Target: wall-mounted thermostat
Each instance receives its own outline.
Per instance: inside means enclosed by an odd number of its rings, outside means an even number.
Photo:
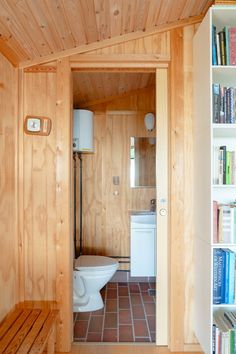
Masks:
[[[51,128],[51,119],[46,117],[30,116],[26,116],[24,123],[24,129],[25,133],[29,134],[36,135],[46,136],[50,134]]]

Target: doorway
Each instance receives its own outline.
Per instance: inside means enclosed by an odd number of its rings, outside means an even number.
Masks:
[[[122,73],[130,86],[132,81],[130,75],[136,75],[134,82],[144,83],[145,79],[151,84],[126,90],[124,84],[120,85],[122,93],[113,92],[110,96],[106,91],[105,97],[92,97],[84,94],[85,102],[77,106],[96,110],[96,121],[95,148],[102,154],[107,147],[104,141],[112,146],[112,129],[115,133],[114,146],[109,151],[119,155],[120,162],[124,163],[124,156],[126,156],[126,170],[129,171],[129,164],[127,152],[130,139],[120,145],[126,152],[119,152],[117,134],[120,138],[126,135],[131,138],[130,128],[134,125],[129,121],[136,122],[136,132],[132,135],[141,135],[143,120],[144,113],[154,110],[156,115],[156,137],[157,141],[156,156],[156,175],[157,183],[154,193],[157,205],[157,223],[158,227],[156,247],[158,280],[156,285],[149,279],[143,283],[138,281],[125,284],[124,278],[120,281],[113,280],[103,291],[105,295],[106,306],[100,313],[95,314],[81,313],[79,317],[75,315],[75,324],[83,334],[80,341],[94,341],[98,342],[104,340],[108,331],[104,334],[105,329],[109,330],[111,335],[107,341],[117,342],[122,335],[118,327],[126,328],[126,335],[129,324],[123,322],[131,321],[132,333],[129,340],[125,336],[123,342],[145,341],[154,342],[159,345],[167,345],[167,303],[168,299],[167,284],[167,220],[168,181],[167,170],[168,166],[167,111],[167,69],[157,69],[156,73],[149,74],[143,73],[137,81],[137,73]],[[129,192],[129,176],[124,173],[124,178],[116,170],[116,163],[112,166],[111,161],[115,159],[113,155],[104,159],[88,155],[84,159],[83,184],[86,190],[83,211],[83,240],[85,254],[96,254],[116,257],[119,261],[121,274],[128,274],[130,261],[129,226],[129,212],[133,206],[128,204],[132,200],[137,202],[139,208],[147,209],[153,192],[150,187],[146,189],[140,188]],[[93,73],[94,77],[100,75],[100,85],[96,88],[92,81],[92,73],[73,73],[79,77],[80,91],[82,87],[81,82],[94,93],[101,94],[103,80],[104,87],[108,90],[117,86],[117,75],[110,73]],[[110,169],[112,179],[115,175],[122,179],[124,184],[118,187],[114,185],[108,186],[105,179],[99,187],[97,181],[98,175],[105,176]],[[113,196],[117,193],[123,196],[118,205],[112,204],[115,210],[107,208],[113,202],[109,200],[109,195]],[[121,308],[127,305],[119,306],[119,294],[123,294],[123,301],[129,299],[129,308]],[[114,227],[108,224],[104,225],[104,209],[108,219],[115,218]],[[132,313],[143,310],[145,318],[135,318]],[[140,298],[143,309],[134,308],[132,301],[137,303]],[[110,316],[106,316],[110,325],[106,328],[106,319],[103,315],[110,308]],[[146,95],[149,102],[149,107],[139,98]],[[156,302],[155,313],[149,314],[147,308],[151,309]],[[105,196],[105,206],[97,195]],[[104,328],[101,333],[95,331],[96,327]],[[107,235],[114,234],[115,238],[107,238]],[[150,105],[151,100],[153,94],[154,106]],[[156,287],[157,297],[153,293],[155,289]],[[152,329],[156,323],[156,332]],[[142,333],[141,324],[145,328]],[[159,321],[154,320],[154,314]],[[116,292],[116,299],[112,299]],[[135,330],[135,323],[139,329]],[[76,205],[79,211],[80,205]],[[145,309],[145,303],[149,305]],[[127,281],[130,276],[126,275]],[[143,205],[139,204],[141,199]],[[107,80],[103,79],[107,75]],[[125,212],[121,213],[124,208]]]

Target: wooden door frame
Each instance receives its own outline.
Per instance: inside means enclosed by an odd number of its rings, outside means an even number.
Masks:
[[[158,226],[160,233],[164,233],[167,237],[157,237],[157,243],[156,247],[157,255],[158,282],[156,282],[156,291],[157,295],[156,308],[156,345],[161,346],[165,346],[170,344],[169,335],[169,317],[168,304],[170,304],[169,293],[170,295],[169,286],[170,282],[168,268],[169,270],[169,255],[168,232],[169,217],[168,213],[169,187],[168,173],[169,169],[169,160],[168,155],[169,147],[168,130],[169,122],[168,85],[169,67],[168,62],[160,62],[151,58],[142,58],[139,56],[140,60],[138,63],[133,61],[132,55],[126,57],[125,61],[122,55],[117,55],[108,57],[104,55],[90,55],[74,56],[70,58],[71,71],[98,72],[153,72],[156,76],[156,86],[155,92],[156,102],[156,131],[162,130],[166,133],[157,138],[156,171],[157,182],[160,178],[163,181],[159,187],[162,192],[161,196],[157,195],[157,185],[156,188],[157,214]],[[160,216],[163,209],[167,211],[166,215],[161,217],[159,223],[158,215]],[[161,161],[162,165],[161,169],[157,169],[157,160]],[[165,144],[165,149],[158,149],[161,144]],[[158,91],[157,87],[161,87],[163,89]]]

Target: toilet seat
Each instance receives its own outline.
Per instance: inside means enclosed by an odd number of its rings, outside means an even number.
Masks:
[[[92,269],[96,270],[113,269],[113,268],[118,266],[118,262],[116,260],[109,257],[92,255],[83,255],[81,256],[80,256],[75,260],[74,267],[76,270],[91,271]]]

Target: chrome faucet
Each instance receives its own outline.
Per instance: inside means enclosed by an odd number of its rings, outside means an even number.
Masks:
[[[155,212],[156,210],[156,199],[151,199],[150,202],[150,210],[151,212]]]

